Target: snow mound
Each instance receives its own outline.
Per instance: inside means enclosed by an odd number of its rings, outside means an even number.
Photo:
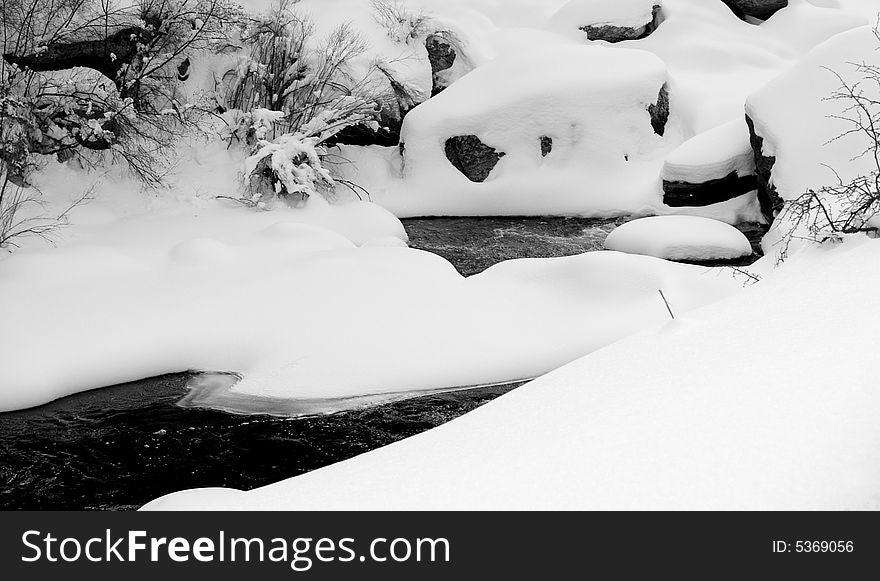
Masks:
[[[558,28],[592,26],[611,26],[623,28],[641,28],[653,20],[654,7],[660,5],[660,0],[572,0],[553,15],[551,19],[551,26]]]
[[[732,173],[741,177],[755,174],[754,153],[750,144],[748,127],[743,119],[735,119],[727,123],[698,134],[685,142],[666,157],[661,174],[662,180],[695,183],[702,183],[727,176]]]
[[[446,260],[426,252],[403,248],[385,238],[359,248],[316,226],[275,225],[249,236],[200,238],[169,245],[162,236],[153,239],[151,247],[88,245],[19,252],[5,259],[0,274],[0,319],[11,332],[0,335],[0,410],[20,409],[80,391],[185,370],[231,371],[244,377],[231,391],[238,399],[325,400],[493,383],[535,377],[668,316],[656,290],[661,289],[681,313],[738,291],[740,285],[729,276],[706,277],[704,269],[615,253],[592,253],[563,259],[519,260],[503,263],[465,280]],[[414,342],[413,328],[422,330]]]
[[[870,17],[870,21],[857,11],[840,10],[836,7],[817,6],[805,0],[789,0],[788,6],[782,9],[761,25],[762,29],[772,37],[786,43],[802,54],[806,52],[839,33],[874,22],[880,10],[880,5],[875,3],[874,14]]]
[[[787,200],[793,199],[812,189],[817,190],[825,186],[837,184],[838,175],[844,183],[860,175],[867,175],[873,162],[873,156],[862,154],[869,144],[864,134],[850,131],[854,126],[843,118],[857,115],[856,111],[845,111],[853,102],[828,98],[841,88],[841,78],[851,84],[858,82],[863,76],[854,65],[863,63],[880,67],[880,43],[869,26],[864,26],[840,34],[820,45],[795,66],[772,81],[749,97],[746,108],[758,135],[764,139],[763,155],[776,158],[772,171],[772,182],[781,197]],[[880,89],[874,84],[862,82],[861,86],[865,98],[880,99]]]
[[[737,229],[723,222],[695,216],[658,216],[639,219],[623,224],[610,233],[605,242],[605,249],[634,254],[646,255],[669,260],[694,261],[731,260],[751,255],[753,251],[749,241],[744,234]]]
[[[150,509],[418,510],[491,509],[512,510],[682,509],[837,510],[876,508],[880,499],[880,384],[877,380],[875,331],[880,324],[876,298],[880,292],[880,242],[867,242],[861,246],[817,253],[798,264],[792,263],[749,290],[665,326],[611,345],[440,427],[356,458],[252,491],[198,490],[167,496],[148,505]]]

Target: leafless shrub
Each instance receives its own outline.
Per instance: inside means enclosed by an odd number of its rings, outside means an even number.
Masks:
[[[11,181],[8,168],[0,162],[0,249],[10,249],[17,248],[21,240],[28,237],[38,237],[52,243],[52,235],[60,228],[67,225],[70,212],[75,208],[91,199],[92,189],[88,190],[68,206],[56,213],[48,213],[35,188],[22,186]]]
[[[386,30],[390,38],[398,42],[404,42],[426,36],[430,32],[429,27],[430,19],[424,12],[412,10],[399,0],[372,0],[373,15],[376,22]]]
[[[877,235],[877,225],[875,220],[880,212],[880,66],[862,63],[850,63],[854,70],[853,80],[849,80],[838,72],[828,69],[840,81],[840,87],[825,99],[840,104],[840,113],[830,117],[843,122],[848,128],[828,143],[846,138],[861,137],[865,144],[865,148],[852,158],[851,162],[868,159],[868,173],[847,180],[842,179],[837,169],[826,166],[836,176],[836,183],[816,190],[810,190],[793,200],[787,202],[776,222],[785,228],[780,241],[779,258],[784,261],[793,240],[803,240],[820,243],[837,242],[847,235],[862,233]],[[874,31],[880,43],[880,27]]]

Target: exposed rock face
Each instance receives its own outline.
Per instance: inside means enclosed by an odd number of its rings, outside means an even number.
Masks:
[[[651,124],[656,134],[660,136],[664,135],[669,116],[669,97],[667,85],[665,83],[659,92],[658,99],[656,103],[648,106],[648,111],[651,117]]]
[[[764,139],[756,133],[753,120],[746,114],[746,122],[749,129],[751,146],[754,152],[757,178],[758,197],[762,212],[767,220],[771,222],[783,207],[784,202],[771,182],[771,173],[776,160],[775,156],[766,156],[763,152],[763,145]]]
[[[551,153],[553,144],[553,139],[548,136],[542,136],[540,139],[541,153],[542,157],[545,157]]]
[[[788,0],[722,0],[738,17],[743,18],[748,16],[765,20],[781,9],[788,5]]]
[[[697,207],[706,206],[726,201],[745,194],[754,190],[758,187],[758,179],[755,175],[739,176],[735,171],[722,178],[710,180],[702,183],[694,183],[678,181],[663,181],[664,204],[671,207]]]
[[[602,40],[613,43],[629,40],[635,40],[647,37],[657,28],[662,19],[661,7],[658,5],[653,6],[652,20],[639,27],[632,28],[609,25],[590,25],[578,27],[581,31],[585,32],[589,40]]]
[[[427,37],[425,43],[433,75],[432,97],[445,89],[448,85],[441,73],[448,70],[453,67],[457,56],[455,50],[449,41],[439,34],[432,34]]]
[[[470,135],[451,137],[445,141],[445,151],[447,160],[472,182],[484,182],[499,161],[505,154],[483,143],[477,136]]]

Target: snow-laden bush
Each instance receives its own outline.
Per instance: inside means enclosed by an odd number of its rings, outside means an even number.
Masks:
[[[345,128],[357,124],[372,125],[374,129],[378,129],[378,123],[365,114],[351,114],[347,102],[355,97],[339,97],[335,102],[340,108],[331,107],[324,109],[294,133],[285,133],[272,140],[266,138],[275,123],[285,116],[284,112],[258,109],[241,117],[238,127],[247,127],[247,133],[255,142],[245,168],[247,178],[246,193],[241,201],[262,209],[271,208],[275,201],[279,200],[293,206],[299,206],[305,203],[311,195],[319,194],[328,199],[332,199],[338,183],[344,185],[361,197],[357,186],[345,180],[334,178],[328,161],[329,151],[328,141]]]

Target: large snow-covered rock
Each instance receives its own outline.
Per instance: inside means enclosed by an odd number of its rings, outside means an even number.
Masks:
[[[535,214],[538,207],[547,212],[562,208],[574,213],[634,206],[624,195],[635,188],[642,192],[654,190],[658,171],[669,110],[665,66],[657,57],[642,51],[561,43],[502,57],[475,69],[439,95],[413,110],[406,118],[402,134],[403,176],[409,188],[391,203],[429,206],[436,213],[469,214]],[[612,187],[618,191],[617,199],[604,193],[597,209],[593,190]],[[419,196],[437,196],[420,202]],[[381,194],[376,197],[380,202],[388,201]]]
[[[846,11],[821,7],[799,0],[778,13],[764,25],[756,26],[742,21],[720,2],[703,0],[663,0],[664,21],[652,35],[638,42],[638,49],[651,51],[665,62],[669,71],[676,112],[687,137],[742,117],[744,103],[749,95],[795,63],[798,58],[813,47],[835,34],[868,23],[863,16]]]
[[[605,242],[605,249],[678,261],[702,261],[733,260],[751,255],[753,251],[750,242],[741,231],[723,222],[695,216],[658,216],[639,219],[623,224],[610,233]]]
[[[804,52],[834,34],[866,23],[864,17],[847,10],[794,1],[761,27],[741,21],[722,2],[699,0],[662,0],[663,22],[651,35],[638,41],[612,44],[591,42],[574,26],[557,27],[550,16],[563,7],[564,1],[418,0],[467,31],[467,51],[477,69],[454,83],[458,89],[448,101],[433,99],[417,109],[403,144],[405,160],[394,150],[345,150],[343,155],[357,163],[343,167],[349,179],[367,188],[373,199],[399,216],[450,215],[585,215],[597,217],[638,214],[688,213],[716,217],[728,222],[763,220],[752,193],[721,201],[754,186],[743,171],[712,176],[709,183],[689,180],[705,172],[692,165],[692,176],[667,181],[667,193],[674,181],[682,181],[666,199],[679,207],[664,205],[663,162],[682,141],[729,123],[742,125],[744,103],[749,95],[795,63]],[[665,79],[642,91],[641,103],[626,116],[597,114],[596,93],[624,96],[616,111],[623,110],[630,91],[609,88],[628,74],[625,64],[604,56],[593,77],[596,87],[585,91],[575,87],[582,76],[572,64],[585,59],[560,59],[553,55],[588,47],[610,51],[640,50],[656,55],[666,67]],[[578,140],[575,155],[564,156],[565,140],[541,127],[570,114],[567,103],[581,94],[574,131],[584,133],[588,140]],[[499,139],[527,126],[531,129],[517,149],[528,153],[520,155]],[[733,158],[743,153],[744,135],[739,132],[729,151]],[[531,84],[551,102],[521,98]],[[621,2],[591,3],[612,15]],[[702,137],[717,152],[720,134]],[[644,137],[622,127],[652,131]],[[698,197],[705,206],[686,206]],[[602,143],[592,151],[587,143]],[[658,90],[668,79],[667,91]]]
[[[753,131],[753,141],[760,159],[764,160],[758,169],[767,185],[762,195],[771,202],[777,196],[783,200],[792,200],[811,190],[850,181],[875,169],[873,154],[861,155],[872,145],[866,133],[851,130],[855,127],[847,118],[853,119],[860,113],[851,107],[855,102],[848,98],[830,98],[840,91],[843,80],[851,85],[857,83],[865,98],[880,99],[880,88],[874,83],[865,81],[867,73],[857,65],[880,66],[880,43],[869,26],[863,26],[837,35],[811,51],[802,61],[749,97],[746,108]]]
[[[725,201],[750,192],[757,188],[754,153],[751,146],[748,128],[743,119],[737,119],[701,133],[686,141],[667,156],[661,174],[664,192],[664,203],[670,206],[704,206]]]
[[[562,30],[576,28],[584,32],[589,40],[603,40],[609,42],[640,39],[648,35],[656,29],[662,17],[660,0],[572,0],[558,11],[551,19],[551,26]]]

